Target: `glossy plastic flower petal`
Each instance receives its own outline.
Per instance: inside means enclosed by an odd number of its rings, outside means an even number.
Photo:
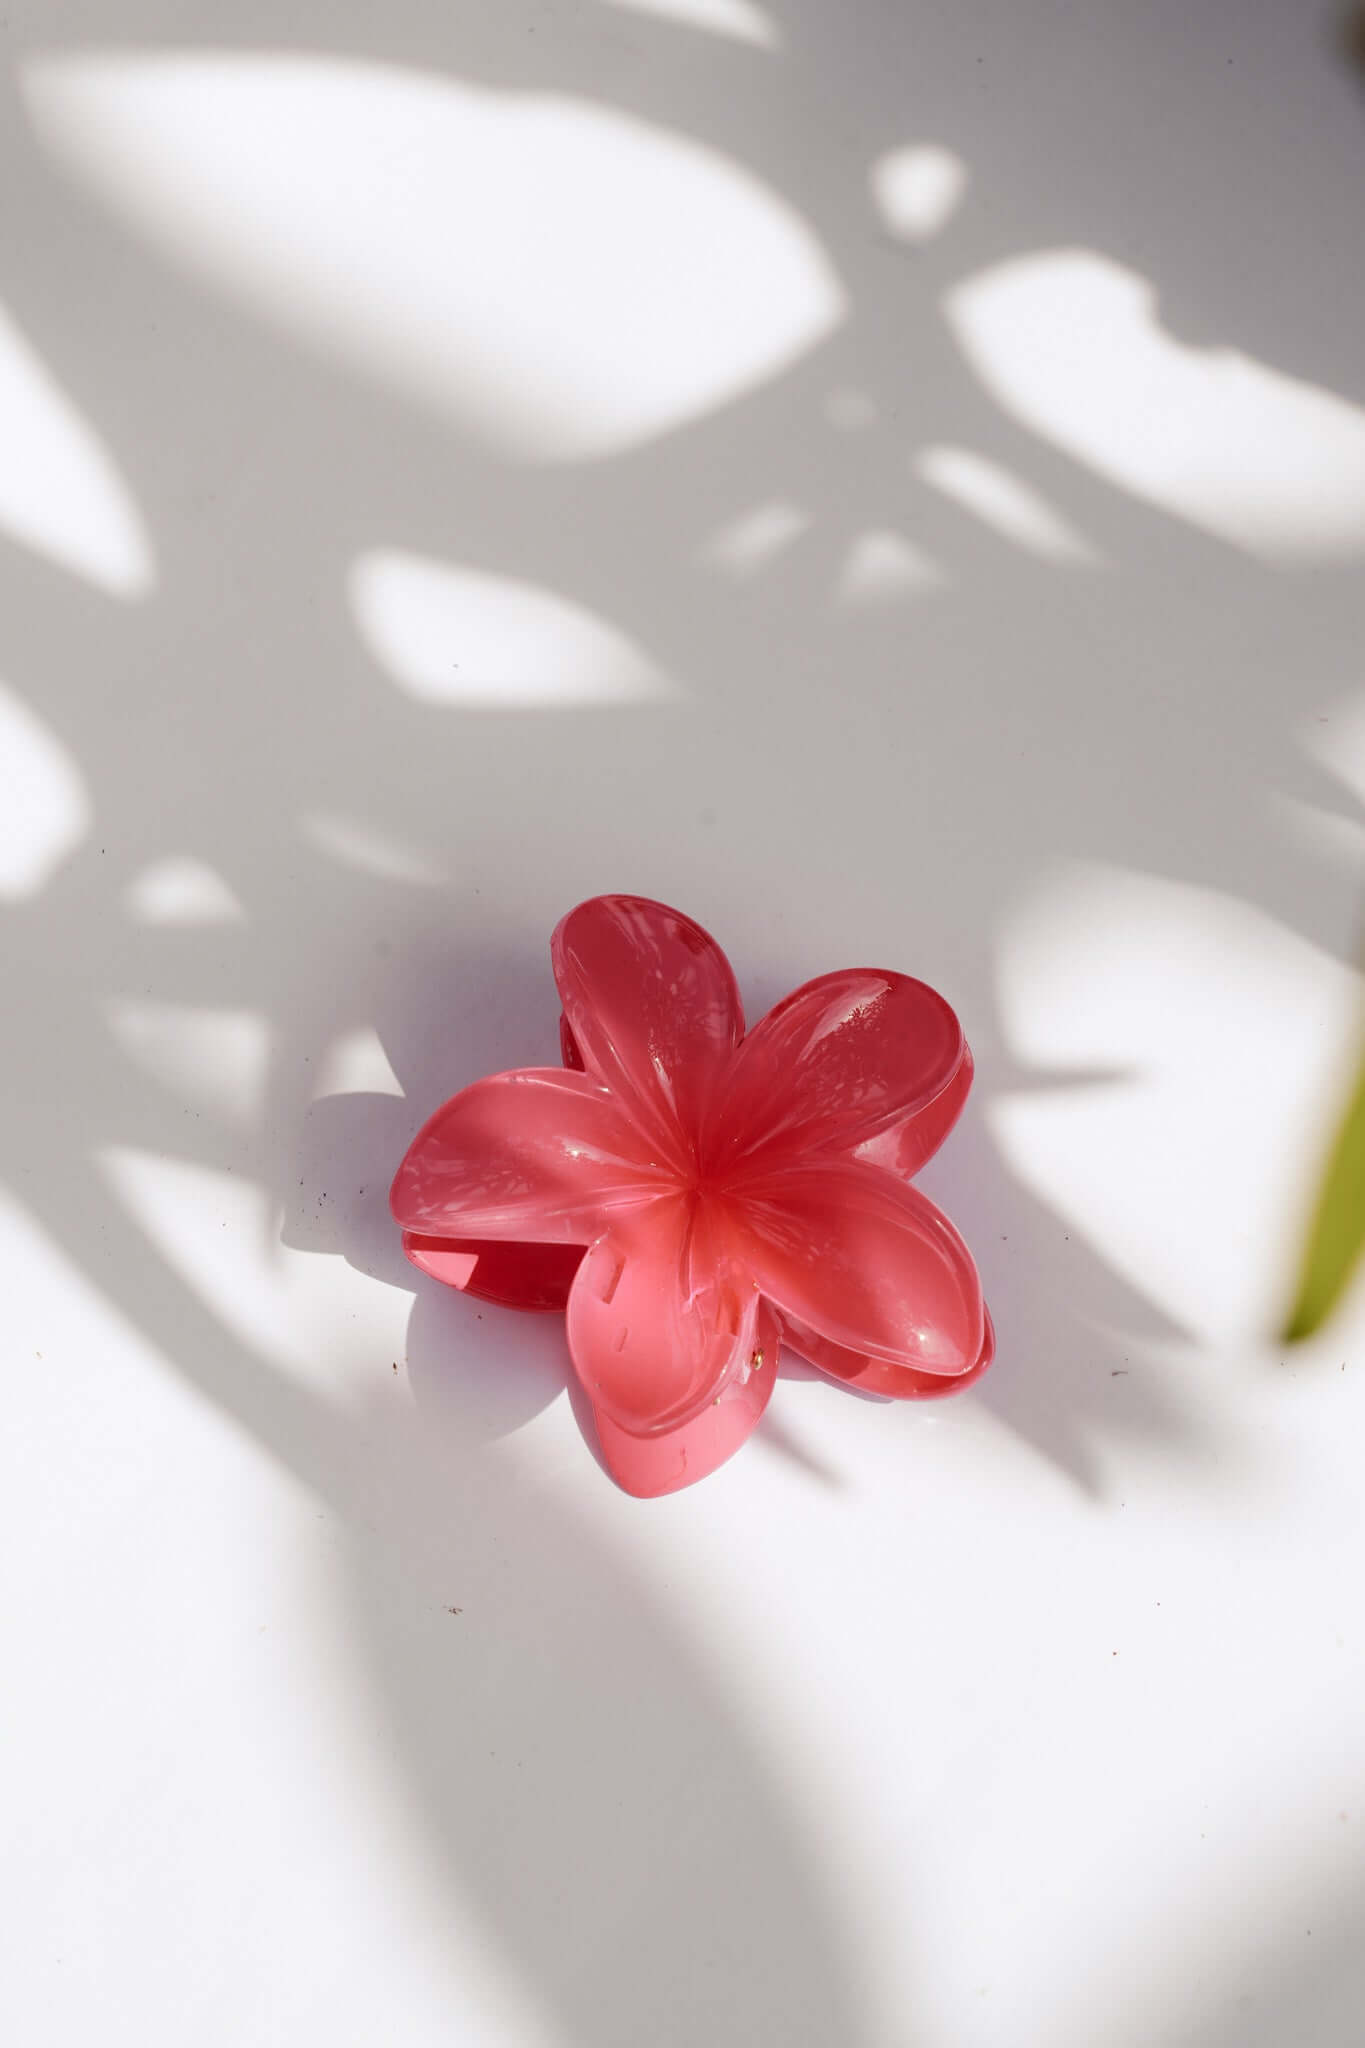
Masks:
[[[418,1269],[464,1293],[500,1305],[531,1312],[563,1312],[584,1251],[577,1245],[446,1239],[405,1231],[402,1238],[405,1255]]]
[[[559,1029],[562,1061],[564,1068],[578,1072],[585,1072],[585,1064],[566,1017],[561,1013]]]
[[[781,1335],[775,1315],[765,1303],[759,1311],[754,1352],[725,1383],[720,1393],[688,1422],[674,1429],[646,1436],[624,1429],[600,1408],[593,1411],[604,1462],[619,1485],[633,1496],[649,1498],[670,1493],[706,1477],[735,1453],[748,1438],[765,1410],[775,1382]]]
[[[604,1089],[587,1077],[559,1069],[527,1069],[482,1080],[447,1102],[418,1134],[399,1168],[391,1191],[391,1211],[403,1229],[434,1237],[516,1238],[527,1241],[585,1244],[600,1234],[610,1213],[658,1194],[660,1181],[643,1156],[641,1136]]]
[[[967,1248],[948,1220],[925,1196],[876,1167],[853,1161],[795,1171],[746,1187],[744,1203],[735,1207],[734,1237],[761,1288],[781,1313],[842,1349],[921,1372],[959,1376],[979,1362],[985,1338],[985,1314],[978,1278]]]
[[[714,1105],[706,1152],[725,1171],[743,1162],[763,1171],[784,1159],[820,1153],[848,1153],[894,1124],[903,1123],[940,1096],[960,1069],[966,1046],[957,1017],[945,1000],[926,984],[904,976],[872,970],[848,970],[814,980],[787,997],[753,1028],[735,1056],[724,1089]]]
[[[682,914],[645,899],[615,895],[592,900],[566,916],[552,938],[552,959],[565,1017],[564,1047],[575,1046],[589,1074],[609,1087],[624,1110],[648,1133],[659,1155],[678,1167],[694,1157],[696,1132],[743,1032],[743,1013],[733,971],[714,939]]]
[[[970,1051],[965,1046],[962,1061],[953,1077],[939,1094],[904,1121],[893,1124],[857,1147],[855,1158],[880,1166],[906,1180],[916,1175],[940,1147],[962,1114],[973,1080],[974,1066]]]
[[[972,1081],[972,1061],[953,1010],[931,988],[907,977],[863,969],[822,977],[780,1003],[746,1040],[735,978],[717,945],[689,918],[643,898],[616,896],[581,905],[553,935],[563,1067],[495,1076],[445,1104],[412,1145],[391,1193],[407,1256],[423,1271],[465,1292],[525,1309],[565,1309],[569,1347],[609,1469],[627,1492],[653,1496],[696,1481],[729,1456],[752,1430],[770,1395],[781,1340],[842,1383],[892,1398],[922,1399],[968,1386],[990,1362],[995,1342],[970,1255],[949,1222],[909,1182],[957,1121]]]
[[[986,1312],[983,1345],[978,1361],[964,1373],[953,1375],[924,1372],[851,1351],[821,1337],[789,1315],[783,1318],[784,1334],[792,1350],[830,1376],[865,1393],[873,1393],[886,1398],[912,1400],[943,1397],[959,1392],[974,1383],[992,1363],[995,1347],[994,1328]]]
[[[752,1358],[759,1301],[757,1288],[730,1257],[723,1219],[706,1204],[687,1194],[675,1194],[621,1217],[590,1249],[575,1280],[568,1305],[567,1333],[575,1368],[592,1405],[623,1428],[639,1435],[672,1430],[699,1413]]]

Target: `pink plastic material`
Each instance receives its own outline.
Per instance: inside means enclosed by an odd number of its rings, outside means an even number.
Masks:
[[[517,1070],[475,1083],[436,1112],[409,1148],[390,1196],[408,1257],[427,1274],[480,1298],[528,1310],[565,1310],[573,1365],[593,1409],[605,1464],[628,1493],[662,1495],[707,1475],[739,1448],[765,1410],[782,1341],[834,1378],[885,1396],[920,1399],[965,1387],[990,1364],[994,1339],[973,1260],[953,1226],[909,1181],[952,1129],[971,1085],[972,1060],[954,1011],[928,985],[894,973],[857,969],[824,976],[790,994],[746,1035],[736,979],[720,947],[688,917],[645,899],[614,895],[582,904],[555,931],[551,953],[561,1000],[561,1068]]]

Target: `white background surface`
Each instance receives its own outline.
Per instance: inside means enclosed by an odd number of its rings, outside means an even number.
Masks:
[[[1346,2048],[1365,2004],[1362,1301],[1287,1365],[1267,1338],[1357,1022],[1365,767],[1365,265],[1361,265],[1362,91],[1330,7],[1297,5],[530,0],[11,3],[0,26],[0,871],[7,966],[3,1061],[4,1635],[0,2026],[18,2044],[871,2048]],[[994,1374],[955,1404],[894,1409],[789,1375],[747,1450],[701,1488],[649,1505],[614,1492],[573,1423],[560,1326],[479,1312],[402,1267],[384,1193],[408,1136],[440,1098],[489,1069],[555,1056],[547,934],[566,906],[610,887],[677,901],[730,949],[752,1009],[834,965],[885,964],[930,978],[959,1006],[980,1062],[972,1108],[926,1180],[976,1249],[1001,1339]]]

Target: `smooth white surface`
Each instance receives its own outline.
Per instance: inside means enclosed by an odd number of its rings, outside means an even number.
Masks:
[[[115,596],[143,596],[154,580],[154,566],[139,513],[98,438],[0,306],[0,531]]]
[[[1365,277],[1358,259],[1362,92],[1326,7],[1143,4],[608,6],[589,0],[271,6],[20,0],[5,17],[0,290],[31,410],[0,456],[0,503],[41,508],[0,535],[0,675],[12,697],[0,1237],[7,1409],[0,1447],[6,1674],[0,1693],[0,2035],[21,2044],[404,2048],[1356,2048],[1365,2001],[1365,1300],[1287,1363],[1267,1338],[1358,1019],[1365,775]],[[1001,1338],[996,1371],[957,1403],[892,1409],[790,1373],[747,1450],[698,1490],[645,1506],[612,1491],[573,1423],[559,1325],[483,1313],[403,1267],[384,1200],[405,1141],[442,1095],[492,1068],[556,1056],[547,935],[572,902],[607,887],[656,893],[699,915],[730,949],[754,1013],[810,973],[863,961],[924,974],[960,1006],[980,1067],[969,1115],[925,1178],[976,1249]],[[69,466],[12,461],[56,432]]]
[[[580,607],[532,586],[395,554],[366,555],[352,567],[349,581],[353,610],[361,641],[401,688],[420,701],[490,709],[535,709],[646,699],[673,694],[668,684],[640,651]]]
[[[774,375],[840,319],[839,285],[801,220],[737,166],[695,143],[576,96],[471,87],[406,67],[292,55],[68,55],[28,62],[22,72],[25,105],[39,137],[115,213],[165,251],[321,349],[430,404],[507,455],[534,461],[600,457],[653,437]]]
[[[966,355],[1003,406],[1029,427],[1131,493],[1273,561],[1360,556],[1365,552],[1365,408],[1227,349],[1187,348],[1159,331],[1152,285],[1091,252],[1059,250],[1010,261],[971,280],[952,294],[946,311]]]

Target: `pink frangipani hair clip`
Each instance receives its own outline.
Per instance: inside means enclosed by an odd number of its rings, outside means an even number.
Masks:
[[[424,1272],[479,1298],[523,1309],[565,1311],[572,1364],[592,1407],[607,1468],[630,1494],[659,1496],[706,1476],[742,1445],[767,1406],[783,1342],[832,1378],[880,1395],[912,1399],[949,1393],[972,1382],[992,1360],[993,1333],[974,1263],[959,1234],[911,1181],[956,1122],[972,1082],[972,1059],[954,1010],[927,984],[895,973],[856,969],[825,975],[794,991],[746,1034],[736,978],[721,948],[689,917],[647,899],[615,895],[589,900],[564,919],[552,937],[564,1066],[511,1071],[476,1082],[438,1109],[414,1140],[394,1179],[391,1202],[408,1258]]]

